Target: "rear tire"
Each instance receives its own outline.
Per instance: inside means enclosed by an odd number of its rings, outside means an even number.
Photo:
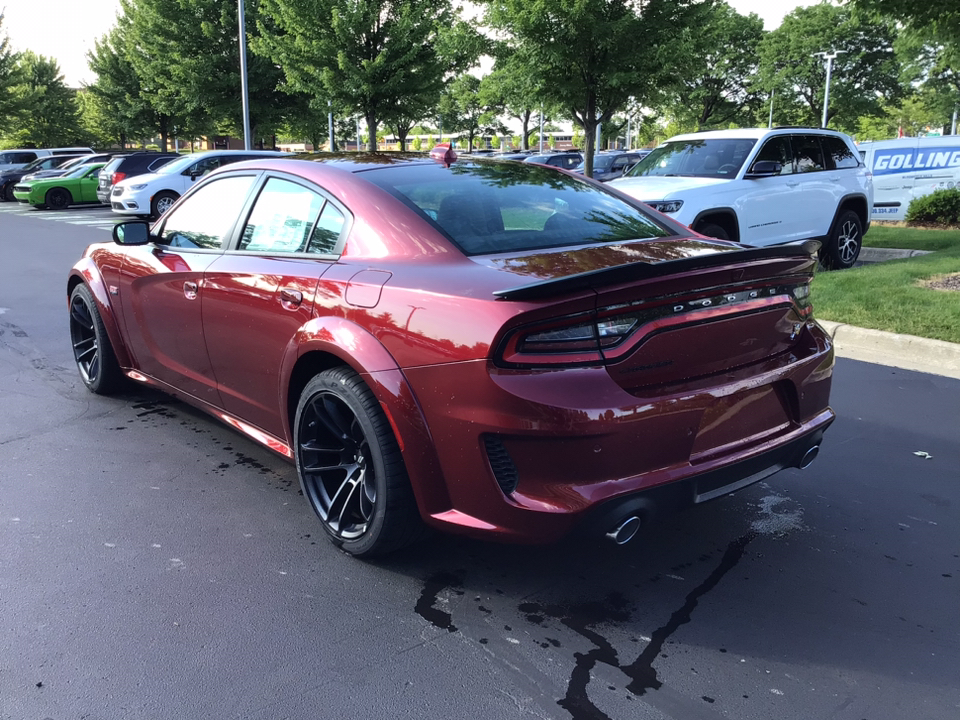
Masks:
[[[16,199],[13,193],[13,190],[15,183],[11,182],[3,188],[3,200],[10,202],[16,202]]]
[[[713,223],[703,223],[696,228],[696,232],[706,236],[722,240],[730,240],[729,236],[726,230],[720,226]]]
[[[820,262],[826,268],[831,270],[846,269],[854,266],[859,256],[862,245],[862,223],[858,214],[850,209],[840,213],[835,223],[829,238],[820,251]]]
[[[86,285],[78,284],[70,295],[70,335],[76,364],[82,380],[89,390],[97,394],[106,395],[115,392],[120,386],[124,378],[92,293]]]
[[[46,193],[45,200],[45,206],[50,209],[57,210],[62,210],[67,208],[70,204],[72,199],[69,192],[62,188],[53,188]]]
[[[351,368],[339,367],[317,374],[302,391],[295,418],[295,460],[303,493],[333,542],[347,552],[358,557],[371,557],[395,551],[418,540],[425,531],[397,442],[390,424],[372,391]]]

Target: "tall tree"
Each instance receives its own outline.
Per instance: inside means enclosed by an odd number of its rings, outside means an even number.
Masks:
[[[253,44],[254,51],[282,67],[289,87],[297,91],[330,97],[337,104],[365,117],[370,147],[376,147],[378,125],[386,119],[416,116],[416,107],[427,96],[439,97],[447,73],[467,69],[474,58],[444,56],[448,31],[467,37],[469,28],[456,21],[448,0],[263,0],[263,8],[270,21],[261,15],[258,25],[261,37]]]
[[[120,0],[124,13],[130,20],[130,57],[152,106],[177,124],[195,130],[212,130],[219,127],[231,134],[240,135],[243,127],[241,93],[238,10],[237,3],[218,0]],[[271,61],[248,52],[249,108],[251,131],[254,139],[271,135],[283,120],[284,98],[279,86],[282,78],[281,72]],[[261,14],[258,0],[248,0],[245,4],[247,44],[255,43],[259,23],[255,21]]]
[[[519,121],[522,128],[521,136],[524,150],[529,150],[530,123],[539,114],[543,96],[541,85],[545,78],[529,70],[535,66],[534,60],[526,55],[522,47],[512,47],[506,43],[500,42],[494,50],[495,63],[491,73],[484,77],[481,89],[483,100],[488,106],[499,108],[506,115]]]
[[[0,11],[0,134],[4,134],[10,130],[22,107],[19,99],[13,88],[20,83],[20,72],[18,64],[19,55],[12,50],[9,43],[9,38],[3,30],[4,15]]]
[[[42,147],[86,144],[91,140],[81,125],[75,91],[66,86],[56,61],[26,50],[18,59],[18,68],[20,83],[11,89],[16,102],[21,103],[24,110],[15,129],[6,136],[21,145]]]
[[[95,43],[94,49],[87,53],[88,66],[97,76],[95,81],[87,87],[84,100],[84,119],[90,129],[101,136],[124,147],[129,140],[137,140],[152,135],[160,128],[153,108],[148,101],[135,68],[129,57],[129,44],[125,38],[130,23],[122,16],[117,25]]]
[[[814,53],[836,51],[840,53],[833,62],[827,123],[852,131],[861,117],[882,115],[884,103],[896,103],[904,92],[899,80],[900,70],[893,49],[893,30],[890,24],[865,18],[846,7],[823,3],[796,9],[785,17],[781,26],[767,35],[760,44],[760,83],[766,91],[774,90],[780,101],[792,103],[794,116],[790,122],[820,126],[825,92],[826,70],[823,60]]]
[[[763,22],[757,14],[740,15],[723,0],[708,12],[703,26],[688,28],[679,37],[678,49],[688,61],[688,71],[678,75],[675,82],[664,87],[665,108],[672,116],[691,121],[698,129],[723,126],[733,121],[751,122],[758,96],[753,86],[759,60],[759,45],[764,35]]]
[[[936,2],[921,2],[917,0],[851,0],[851,4],[857,8],[880,16],[884,16],[914,29],[934,28],[940,32],[960,38],[960,0],[940,0]]]
[[[932,26],[921,29],[904,28],[898,35],[895,45],[896,54],[902,63],[902,81],[910,88],[916,100],[935,117],[939,115],[939,120],[934,120],[934,124],[944,127],[960,100],[960,36],[953,36]]]
[[[440,102],[440,107],[445,123],[450,132],[467,133],[468,152],[472,152],[475,136],[485,133],[496,134],[507,130],[496,120],[496,113],[484,104],[480,91],[481,80],[470,74],[464,74],[452,81]]]
[[[544,97],[557,103],[585,132],[586,148],[585,173],[592,177],[595,132],[598,123],[607,123],[633,96],[642,102],[652,98],[656,87],[670,80],[682,58],[672,50],[674,37],[686,27],[703,22],[703,14],[714,0],[646,0],[642,3],[631,0],[486,0],[488,22],[495,28],[509,35],[514,46],[532,61],[525,69],[540,78]]]

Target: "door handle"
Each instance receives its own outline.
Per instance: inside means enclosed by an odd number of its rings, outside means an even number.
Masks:
[[[280,294],[281,304],[289,309],[294,309],[300,305],[303,300],[303,296],[300,291],[289,288],[281,288],[279,292]]]
[[[800,185],[799,181],[794,181],[792,182],[786,182],[785,184],[789,187],[796,187]]]
[[[198,293],[198,283],[188,281],[183,283],[183,289],[185,297],[189,300],[193,300],[197,299]]]

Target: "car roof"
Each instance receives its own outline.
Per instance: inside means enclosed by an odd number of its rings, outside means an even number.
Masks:
[[[669,138],[666,142],[678,141],[712,139],[759,139],[776,134],[796,134],[799,130],[806,134],[820,134],[834,136],[843,135],[837,131],[824,128],[789,126],[771,128],[748,128],[716,130],[682,134]]]

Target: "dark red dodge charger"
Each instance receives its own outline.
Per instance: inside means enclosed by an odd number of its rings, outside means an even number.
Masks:
[[[755,248],[704,238],[609,187],[549,167],[462,157],[441,149],[434,155],[327,156],[313,160],[263,158],[226,167],[204,179],[151,227],[140,221],[119,224],[112,243],[93,244],[71,271],[67,288],[72,344],[82,380],[95,393],[110,393],[128,377],[185,399],[295,462],[304,494],[334,542],[355,555],[383,554],[416,540],[427,526],[505,541],[548,542],[578,528],[623,543],[656,514],[715,498],[787,468],[811,463],[833,414],[828,405],[834,358],[830,339],[813,319],[808,289],[816,263],[816,243]]]

